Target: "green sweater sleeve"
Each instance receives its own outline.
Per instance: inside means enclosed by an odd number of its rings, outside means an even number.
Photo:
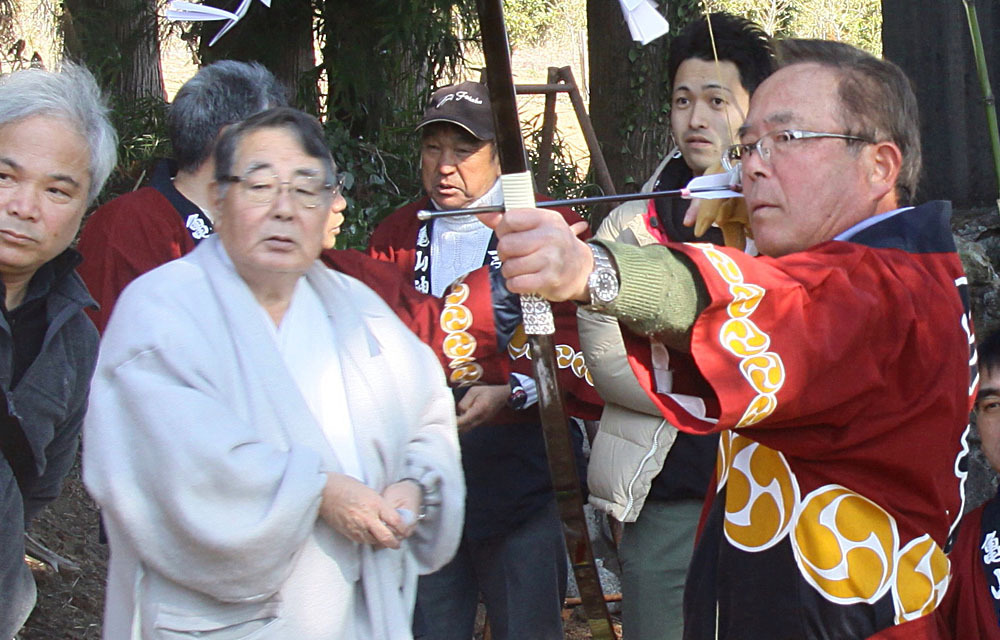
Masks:
[[[689,352],[693,325],[699,313],[707,306],[708,295],[696,269],[682,256],[661,245],[638,247],[620,243],[597,241],[611,253],[619,273],[620,285],[619,295],[606,312],[616,317],[635,333],[657,338],[669,347]]]

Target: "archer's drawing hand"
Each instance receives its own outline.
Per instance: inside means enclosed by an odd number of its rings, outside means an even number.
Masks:
[[[719,227],[722,231],[726,246],[737,248],[743,250],[746,245],[746,237],[751,237],[748,214],[744,198],[724,198],[722,199],[694,199],[690,203],[683,222],[685,226],[694,226],[694,236],[701,237],[713,224]],[[716,174],[726,172],[720,162],[706,170],[706,174]]]
[[[552,301],[576,300],[589,303],[587,283],[588,277],[593,268],[592,253],[585,243],[576,237],[588,227],[584,221],[570,226],[557,211],[537,209],[512,209],[500,214],[480,214],[480,220],[495,230],[498,237],[498,252],[503,264],[502,270],[508,289],[514,293],[525,294],[534,293]]]

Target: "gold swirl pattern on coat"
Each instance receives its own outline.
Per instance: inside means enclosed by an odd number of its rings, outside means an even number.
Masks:
[[[442,349],[445,356],[451,359],[453,364],[463,364],[471,357],[475,350],[477,342],[469,333],[462,331],[447,334],[442,343]]]
[[[470,292],[470,288],[466,283],[461,282],[454,283],[444,299],[446,305],[462,305],[468,299]]]
[[[440,324],[443,330],[450,333],[463,332],[467,330],[472,326],[473,320],[473,315],[470,309],[463,305],[446,305],[442,311],[440,318]]]
[[[733,441],[737,436],[732,430],[725,430],[720,435],[719,446],[717,452],[717,461],[715,469],[716,475],[716,489],[718,493],[725,485],[727,481],[729,470],[729,465],[732,454]]]
[[[727,307],[728,314],[733,318],[742,318],[751,315],[756,309],[764,295],[766,291],[761,287],[756,285],[743,283],[744,284],[731,284],[730,289],[730,293],[734,296],[734,300]]]
[[[751,400],[735,428],[753,425],[768,417],[778,406],[776,394],[782,387],[786,377],[781,357],[770,349],[770,337],[749,318],[757,309],[766,292],[762,287],[746,282],[738,265],[734,260],[711,244],[695,243],[695,247],[702,251],[711,265],[727,285],[732,299],[725,308],[730,319],[723,323],[719,333],[719,343],[729,352],[740,359],[740,371],[750,386],[757,395]]]
[[[473,356],[477,347],[477,339],[467,331],[472,327],[474,319],[473,312],[465,305],[470,293],[470,287],[463,282],[456,282],[450,289],[445,298],[445,306],[440,317],[440,326],[446,334],[442,342],[442,352],[448,361],[450,383],[460,386],[471,385],[481,379],[484,373],[482,366],[475,362]]]
[[[470,385],[482,378],[484,371],[481,365],[475,362],[459,365],[451,371],[449,375],[449,381],[453,384],[460,386],[465,386]]]
[[[720,331],[720,338],[723,345],[730,352],[745,358],[752,356],[757,356],[765,352],[770,345],[770,338],[750,320],[746,318],[732,318],[724,323]]]
[[[557,366],[561,369],[568,369],[578,378],[584,380],[589,386],[594,387],[593,379],[585,360],[583,352],[575,350],[571,345],[563,344],[558,344],[554,347]],[[515,331],[508,345],[508,354],[512,361],[524,357],[531,361],[529,344],[522,324]]]
[[[895,520],[879,506],[867,498],[840,485],[826,485],[815,490],[804,498],[797,514],[791,538],[795,559],[804,578],[826,599],[837,604],[874,603],[892,588],[899,537]]]
[[[775,394],[779,391],[783,384],[785,377],[782,361],[778,355],[772,352],[761,354],[744,358],[740,364],[740,369],[744,376],[756,390],[762,394],[759,398],[768,400],[770,409],[767,413],[771,412],[776,404]]]
[[[776,544],[785,537],[792,523],[799,497],[799,491],[796,479],[782,454],[742,436],[734,434],[728,445],[727,455],[730,461],[727,469],[724,531],[729,542],[740,549],[753,552],[765,550]]]
[[[897,625],[929,614],[939,605],[947,589],[950,579],[950,563],[948,558],[932,538],[926,534],[911,541],[899,552],[896,563],[897,568],[893,592]]]

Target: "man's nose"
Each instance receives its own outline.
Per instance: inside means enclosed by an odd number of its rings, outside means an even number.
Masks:
[[[25,219],[32,220],[37,217],[39,209],[39,194],[37,189],[28,184],[20,183],[12,187],[3,189],[0,193],[5,200],[3,207],[8,214]]]
[[[754,148],[752,151],[744,152],[741,159],[741,167],[742,179],[745,185],[750,180],[769,175],[771,168],[770,163],[763,157],[759,148]]]
[[[448,150],[444,150],[440,155],[437,165],[438,169],[441,173],[451,173],[456,169],[459,163],[458,153]]]
[[[689,127],[693,129],[702,129],[707,128],[709,121],[709,107],[704,101],[696,101],[692,106],[690,113]]]
[[[335,213],[339,213],[343,212],[346,208],[347,204],[346,199],[342,193],[338,191],[335,195],[333,200],[331,204],[331,211]]]
[[[297,204],[293,197],[293,188],[291,184],[287,183],[279,183],[270,208],[272,215],[288,218],[292,216],[297,208]]]

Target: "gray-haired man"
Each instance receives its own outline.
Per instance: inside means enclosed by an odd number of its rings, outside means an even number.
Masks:
[[[18,631],[35,604],[35,585],[23,558],[24,526],[60,492],[62,481],[73,462],[96,356],[98,335],[82,309],[94,303],[74,269],[81,259],[69,246],[79,229],[86,208],[100,190],[115,164],[117,141],[98,88],[90,74],[83,68],[66,63],[59,74],[35,69],[18,72],[0,79],[0,281],[3,291],[0,325],[0,382],[5,399],[0,405],[0,568],[0,638],[10,638]]]
[[[214,178],[213,151],[217,137],[225,127],[266,109],[287,104],[284,90],[269,71],[259,64],[224,60],[205,67],[183,85],[173,101],[168,116],[168,127],[174,155],[173,161],[162,161],[154,167],[148,186],[115,199],[102,206],[89,218],[81,236],[79,248],[85,259],[79,271],[101,308],[89,313],[99,330],[103,331],[117,298],[126,285],[143,273],[188,253],[212,231],[210,187]]]

